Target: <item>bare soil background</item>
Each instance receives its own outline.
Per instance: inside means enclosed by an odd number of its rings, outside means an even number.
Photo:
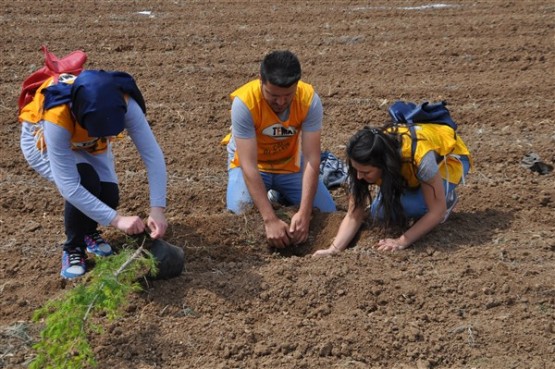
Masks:
[[[33,356],[31,346],[41,327],[30,322],[34,310],[67,291],[59,276],[63,202],[56,189],[28,168],[20,151],[16,101],[24,78],[43,65],[42,44],[60,57],[78,48],[88,52],[87,68],[127,71],[134,75],[147,100],[148,117],[168,160],[169,182],[167,217],[172,224],[166,239],[186,250],[186,271],[176,279],[146,283],[144,292],[134,295],[120,320],[104,323],[105,334],[90,336],[101,368],[555,368],[555,174],[540,175],[520,165],[523,156],[534,151],[548,164],[554,164],[554,42],[555,4],[551,0],[523,1],[324,1],[13,1],[1,0],[0,99],[0,368],[23,368]],[[218,144],[229,128],[230,91],[257,76],[259,61],[270,49],[290,49],[300,56],[304,80],[314,85],[323,100],[325,115],[322,148],[342,157],[345,141],[363,125],[379,125],[387,119],[387,105],[397,99],[446,101],[475,160],[475,169],[459,192],[460,203],[450,219],[408,250],[394,254],[377,252],[370,247],[381,235],[367,227],[349,250],[334,258],[310,259],[312,251],[328,246],[344,214],[346,202],[344,189],[333,190],[341,211],[333,215],[314,214],[310,239],[305,246],[279,254],[268,250],[258,213],[235,216],[225,210],[226,149]],[[144,168],[131,144],[125,140],[116,147],[123,213],[148,212],[148,190]],[[123,244],[124,235],[107,228],[104,235],[116,246]]]

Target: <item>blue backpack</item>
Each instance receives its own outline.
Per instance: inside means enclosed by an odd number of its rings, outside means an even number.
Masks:
[[[446,125],[452,128],[455,139],[456,137],[457,125],[452,119],[448,110],[445,106],[448,104],[444,101],[434,103],[424,102],[418,105],[412,102],[396,101],[388,109],[394,125],[403,124],[408,127],[412,140],[411,150],[413,157],[415,152],[417,140],[414,128],[415,124],[422,124],[429,123]]]

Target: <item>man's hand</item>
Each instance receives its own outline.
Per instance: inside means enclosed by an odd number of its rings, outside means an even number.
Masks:
[[[292,239],[292,243],[296,245],[300,244],[304,242],[308,239],[309,232],[310,216],[305,215],[300,212],[294,214],[291,220],[291,224],[289,228],[289,233]]]
[[[164,236],[168,226],[167,221],[164,214],[164,209],[159,207],[152,207],[147,222],[147,224],[150,230],[150,236],[154,239],[162,238]]]
[[[269,243],[272,247],[281,248],[285,247],[291,244],[291,237],[287,223],[278,218],[273,219],[265,222],[266,237]]]

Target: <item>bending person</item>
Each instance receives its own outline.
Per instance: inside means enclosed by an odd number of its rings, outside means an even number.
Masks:
[[[336,236],[329,248],[317,251],[313,256],[325,256],[343,251],[353,239],[368,216],[374,220],[379,221],[389,230],[392,226],[399,226],[407,230],[398,237],[381,239],[375,247],[379,250],[392,251],[405,249],[447,219],[458,200],[455,189],[469,171],[471,164],[470,154],[463,141],[448,125],[424,123],[415,125],[413,134],[406,125],[388,125],[382,129],[366,127],[358,132],[349,140],[346,151],[349,169],[350,196],[348,211],[340,226]],[[368,186],[378,186],[378,193],[373,200]],[[408,227],[409,220],[414,220],[413,226]]]
[[[148,226],[154,239],[163,237],[168,226],[165,216],[167,178],[164,157],[145,117],[146,107],[141,93],[132,77],[128,73],[97,70],[86,70],[76,76],[65,74],[47,79],[36,91],[33,100],[22,108],[18,119],[22,124],[21,147],[27,162],[42,176],[54,182],[65,200],[64,221],[66,240],[63,246],[61,276],[65,278],[79,277],[86,272],[85,250],[99,256],[112,255],[112,248],[100,235],[98,225],[114,227],[130,235],[143,233]],[[112,139],[125,131],[129,134],[146,166],[150,191],[150,212],[146,223],[137,215],[123,215],[116,210],[119,202],[119,190],[112,149]]]

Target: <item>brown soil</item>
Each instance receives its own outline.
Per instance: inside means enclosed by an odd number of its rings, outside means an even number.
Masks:
[[[168,241],[185,248],[187,270],[174,280],[149,282],[144,291],[133,296],[121,319],[104,324],[105,334],[90,336],[100,368],[555,368],[555,197],[554,174],[540,175],[520,165],[524,155],[535,151],[548,165],[554,162],[554,42],[555,6],[551,0],[523,1],[445,1],[446,7],[413,8],[433,3],[420,1],[247,1],[33,1],[2,1],[2,43],[0,47],[0,130],[4,143],[0,148],[0,368],[22,368],[30,360],[40,327],[31,322],[32,311],[68,290],[60,281],[60,245],[63,241],[62,200],[56,189],[28,168],[20,152],[16,102],[23,79],[44,62],[39,47],[45,43],[58,57],[80,48],[88,53],[87,67],[126,71],[135,76],[147,100],[149,119],[167,157],[169,174]],[[229,126],[229,92],[257,75],[258,62],[267,51],[287,48],[299,54],[304,70],[303,79],[313,84],[324,100],[325,117],[322,147],[343,157],[343,144],[357,129],[367,124],[380,124],[387,119],[386,106],[396,99],[446,101],[475,159],[476,168],[459,192],[460,202],[452,218],[408,250],[394,254],[377,252],[370,247],[380,235],[367,227],[350,249],[336,257],[316,260],[307,256],[314,250],[328,246],[345,211],[344,189],[333,191],[341,210],[338,214],[314,216],[310,240],[303,248],[279,254],[268,251],[258,214],[237,217],[225,211],[226,172],[224,147],[218,145]],[[133,148],[123,141],[116,149],[123,212],[146,214],[148,203],[144,168]],[[115,246],[123,242],[123,235],[106,228],[105,234]]]

